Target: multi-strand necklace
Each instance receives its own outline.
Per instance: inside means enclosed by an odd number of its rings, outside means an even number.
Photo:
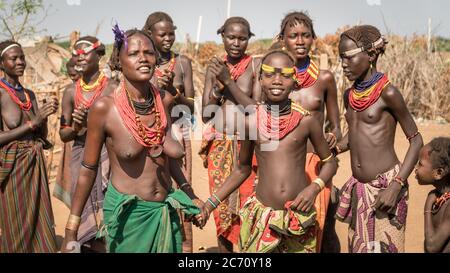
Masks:
[[[6,90],[14,102],[23,110],[27,112],[31,110],[32,106],[32,103],[29,95],[27,91],[21,85],[17,88],[12,86],[9,82],[5,81],[7,80],[3,78],[0,81],[0,86]],[[25,102],[22,102],[20,98],[19,98],[17,94],[19,92],[23,92],[25,96]]]
[[[380,97],[382,92],[386,86],[390,84],[390,82],[385,74],[377,71],[368,81],[355,82],[352,88],[349,93],[349,103],[352,109],[359,112],[365,110],[376,102]]]

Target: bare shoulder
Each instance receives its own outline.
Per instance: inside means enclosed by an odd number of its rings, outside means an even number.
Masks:
[[[75,83],[71,83],[67,85],[64,89],[64,93],[73,93],[75,89]]]
[[[331,71],[327,70],[320,70],[319,76],[319,80],[326,82],[327,84],[335,81],[334,75]]]
[[[114,107],[114,98],[112,94],[108,94],[110,95],[103,96],[97,99],[93,105],[91,107],[89,111],[91,114],[91,112],[95,114],[102,115],[106,116],[106,115],[109,111],[111,109]]]
[[[300,123],[300,126],[298,127],[302,127],[309,130],[307,131],[310,131],[315,125],[320,126],[319,123],[319,121],[311,115],[307,115],[303,117]]]
[[[399,97],[403,98],[401,93],[394,85],[390,84],[387,86],[386,86],[381,95],[383,99],[388,101],[398,99]]]

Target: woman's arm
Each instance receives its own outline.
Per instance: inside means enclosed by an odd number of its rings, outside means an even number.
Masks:
[[[76,186],[71,208],[70,216],[80,217],[92,189],[97,173],[98,167],[98,163],[100,156],[102,147],[106,137],[105,126],[108,110],[113,104],[106,101],[107,98],[101,98],[90,108],[87,135],[85,145],[83,160]],[[78,225],[76,228],[64,230],[66,235],[61,250],[66,251],[66,244],[71,241],[76,241],[77,239]]]
[[[325,101],[327,113],[326,119],[330,122],[331,129],[330,133],[332,133],[335,137],[335,141],[339,141],[342,137],[340,125],[340,117],[338,104],[337,93],[337,88],[334,76],[331,72],[327,71],[323,71],[322,76],[326,84],[325,97]],[[329,144],[331,140],[327,136],[327,141]],[[330,149],[334,148],[335,145],[330,145]]]

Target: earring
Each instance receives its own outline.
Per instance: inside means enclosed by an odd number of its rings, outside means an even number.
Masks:
[[[285,46],[283,46],[282,49],[284,52],[286,50]]]

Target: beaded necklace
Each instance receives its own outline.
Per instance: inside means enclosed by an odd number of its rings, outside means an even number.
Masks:
[[[108,78],[102,73],[101,72],[98,78],[94,83],[95,84],[89,85],[85,84],[82,78],[79,79],[76,84],[74,100],[75,107],[77,108],[81,105],[84,105],[88,110],[95,101],[102,93],[106,86],[108,82]],[[94,93],[90,98],[86,100],[83,95],[83,92],[87,93],[94,92]]]
[[[450,198],[450,192],[443,193],[440,197],[435,200],[432,206],[432,210],[431,210],[433,214],[436,214],[440,209]]]
[[[296,72],[295,76],[296,84],[296,89],[308,88],[315,84],[317,80],[319,73],[318,67],[308,56],[308,60],[305,66],[300,68],[296,67],[295,66]]]
[[[231,76],[231,78],[235,81],[241,76],[243,75],[246,70],[252,59],[252,57],[248,55],[244,55],[239,61],[238,63],[234,64],[234,65],[230,63],[228,59],[228,55],[225,55],[223,59],[224,61],[227,65],[229,69]]]
[[[0,81],[0,86],[6,90],[14,102],[23,110],[27,112],[31,110],[32,106],[32,103],[27,90],[25,89],[21,86],[18,88],[13,87],[13,86],[6,81],[3,77]],[[25,102],[22,102],[18,96],[17,97],[17,92],[22,92],[23,90],[25,97]]]
[[[380,97],[382,92],[386,86],[390,84],[390,82],[385,74],[381,73],[375,73],[370,80],[363,82],[355,82],[352,88],[349,93],[349,103],[352,109],[359,112],[363,111],[375,103]]]
[[[155,123],[150,128],[142,122],[134,107],[131,97],[125,86],[125,82],[123,80],[121,84],[115,91],[114,96],[115,103],[124,124],[137,142],[148,149],[148,154],[154,158],[160,156],[163,150],[162,144],[163,145],[165,137],[165,130],[167,126],[167,120],[159,90],[158,90],[151,84],[151,90],[154,102],[152,111],[155,111]]]
[[[170,58],[168,67],[166,69],[170,71],[171,72],[173,72],[175,67],[176,61],[175,54],[172,50],[171,53],[171,58]],[[155,70],[155,74],[157,77],[161,77],[163,76],[163,72],[159,69],[159,65]]]
[[[257,125],[259,133],[265,138],[269,140],[281,140],[289,133],[298,126],[303,117],[310,114],[307,110],[303,109],[300,105],[292,101],[286,105],[288,106],[283,108],[279,113],[272,116],[272,112],[268,106],[263,104],[257,106]]]

